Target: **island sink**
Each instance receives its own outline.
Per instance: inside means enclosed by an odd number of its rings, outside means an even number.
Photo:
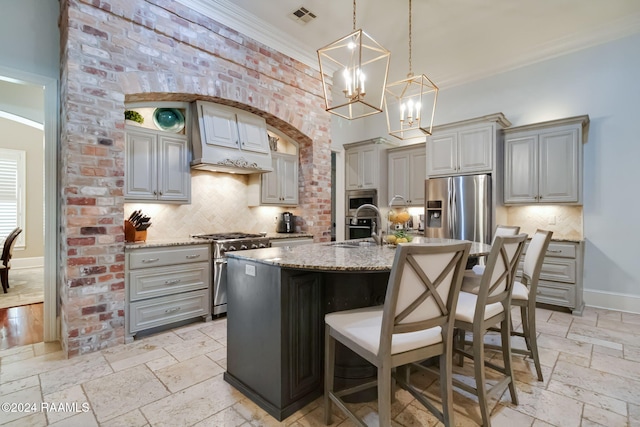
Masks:
[[[377,244],[373,241],[341,241],[343,242],[338,242],[332,243],[327,246],[330,246],[340,248],[353,248],[368,247],[377,246]]]

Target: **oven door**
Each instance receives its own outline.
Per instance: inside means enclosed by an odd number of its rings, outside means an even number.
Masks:
[[[346,240],[367,238],[371,237],[373,230],[374,218],[357,218],[357,224],[351,224],[352,217],[346,217]]]

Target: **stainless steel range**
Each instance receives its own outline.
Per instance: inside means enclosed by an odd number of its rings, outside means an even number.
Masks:
[[[260,234],[256,234],[237,232],[219,233],[194,235],[191,237],[209,240],[213,242],[213,316],[220,315],[227,312],[227,299],[226,295],[227,285],[226,252],[253,249],[264,248],[269,247],[269,239]]]

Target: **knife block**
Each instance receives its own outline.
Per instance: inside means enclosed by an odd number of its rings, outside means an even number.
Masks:
[[[124,221],[125,242],[145,242],[147,237],[147,230],[137,231],[131,222],[125,219]]]

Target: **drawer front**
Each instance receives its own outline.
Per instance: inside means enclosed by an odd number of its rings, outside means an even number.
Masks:
[[[576,259],[576,245],[569,243],[564,243],[550,242],[550,243],[546,252],[546,256],[548,257],[552,256],[553,257],[572,258]]]
[[[168,324],[179,321],[201,316],[208,316],[211,312],[209,290],[207,289],[180,294],[162,297],[144,301],[132,302],[129,309],[130,317],[130,333]]]
[[[557,282],[572,283],[576,283],[576,261],[572,259],[562,259],[545,257],[540,274],[540,280],[544,280]]]
[[[554,283],[542,281],[539,281],[537,291],[536,301],[542,303],[575,308],[575,294],[576,290],[574,285],[565,285],[558,283]]]
[[[128,254],[129,258],[128,265],[129,269],[145,268],[150,267],[157,267],[187,263],[208,261],[210,257],[210,245],[192,245],[190,246],[166,247],[146,249],[132,251]]]
[[[131,301],[173,294],[200,289],[208,289],[210,285],[210,262],[195,263],[177,266],[133,270],[129,272],[129,299]]]

